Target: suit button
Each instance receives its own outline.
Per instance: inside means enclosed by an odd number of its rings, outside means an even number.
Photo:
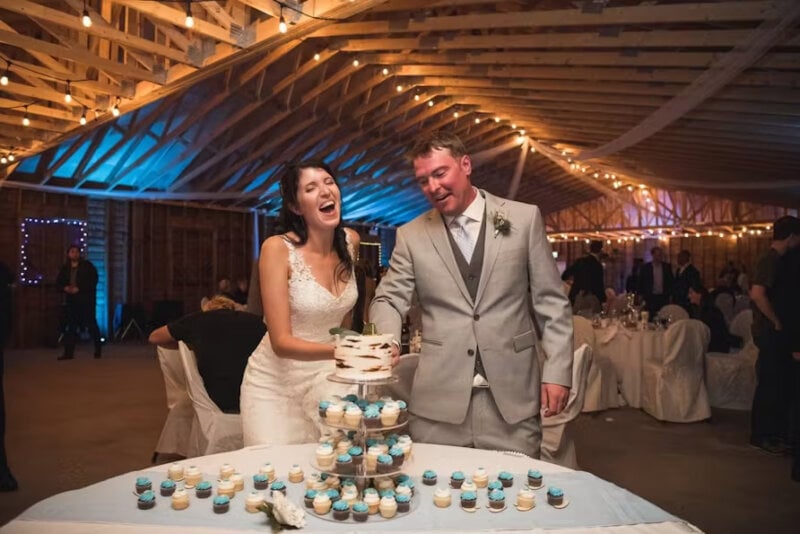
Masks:
[[[476,278],[475,275],[470,274],[469,276],[468,274],[468,280],[474,280]]]
[[[477,321],[480,319],[480,315],[478,314],[474,314],[473,317],[474,320]]]
[[[470,356],[474,356],[475,352],[473,349],[468,349],[467,353],[469,357]]]

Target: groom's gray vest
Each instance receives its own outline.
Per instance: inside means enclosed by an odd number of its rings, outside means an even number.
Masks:
[[[448,228],[446,232],[458,267],[464,282],[473,301],[475,300],[480,281],[482,267],[484,255],[484,247],[486,227],[486,216],[485,211],[482,220],[481,229],[474,247],[472,257],[470,263],[468,264],[461,251]],[[475,347],[475,374],[481,374],[484,378],[488,379],[481,360],[479,348]]]

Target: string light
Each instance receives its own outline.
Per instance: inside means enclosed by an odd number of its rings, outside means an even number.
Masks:
[[[474,119],[474,123],[476,124],[480,124],[480,118],[475,117],[477,118]]]
[[[92,23],[92,21],[87,8],[86,1],[87,0],[84,0],[83,5],[83,9],[81,21],[82,21],[82,25],[87,28],[91,27]]]
[[[389,69],[385,67],[382,69],[382,73],[385,77],[386,76],[389,74]]]
[[[4,86],[8,86],[9,80],[8,76],[10,72],[11,63],[7,61],[7,66],[1,78],[0,76],[0,85]]]
[[[112,114],[114,117],[118,117],[120,115],[120,111],[119,107],[120,99],[118,96],[117,98],[114,105],[112,109]]]
[[[6,156],[4,154],[1,158],[0,156],[0,164],[2,164],[4,165],[8,163],[8,160]]]
[[[81,125],[85,125],[87,124],[86,109],[84,106],[82,114],[79,121]]]
[[[70,82],[71,81],[67,80],[66,87],[66,89],[64,97],[65,102],[69,104],[72,100],[71,90],[70,86]]]
[[[428,101],[428,105],[429,107],[433,107],[434,106],[434,102],[432,98],[431,100]]]
[[[29,227],[33,225],[65,225],[69,227],[77,227],[80,232],[79,243],[76,243],[82,250],[85,249],[88,237],[87,230],[87,223],[81,220],[60,218],[25,218],[20,225],[20,231],[22,235],[20,250],[20,259],[19,280],[22,285],[38,285],[42,283],[44,276],[40,273],[29,273],[28,249],[30,244],[30,238]]]
[[[420,96],[418,93],[414,95],[414,99],[415,101],[419,101],[420,100]]]
[[[188,29],[194,27],[194,20],[191,13],[191,0],[187,0],[186,5],[186,12],[185,25]]]
[[[280,9],[279,24],[278,29],[279,27],[279,32],[283,34],[287,33],[288,29],[285,18],[283,13],[284,7],[281,3]]]
[[[501,118],[497,116],[495,117],[494,118],[495,123],[499,123],[501,119],[499,119]]]
[[[458,111],[454,111],[453,116],[454,118],[458,118],[459,117],[459,113]]]
[[[25,112],[24,116],[22,120],[22,125],[26,127],[30,125],[30,120],[28,114],[28,106],[26,105],[24,106]]]
[[[12,162],[15,161],[15,156],[13,152],[10,152],[8,155],[8,161]]]
[[[320,54],[319,53],[315,53],[314,55],[314,59],[315,61],[319,61],[321,58]]]

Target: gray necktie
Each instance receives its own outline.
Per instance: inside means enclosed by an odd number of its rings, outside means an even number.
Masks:
[[[463,256],[468,264],[471,260],[474,248],[474,243],[466,229],[465,225],[468,219],[463,215],[459,215],[453,219],[453,220],[450,224],[451,233]]]

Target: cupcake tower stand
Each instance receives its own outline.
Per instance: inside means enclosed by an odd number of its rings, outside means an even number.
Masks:
[[[363,417],[357,427],[346,425],[343,420],[340,424],[329,423],[322,417],[322,423],[328,427],[346,431],[356,431],[351,441],[353,445],[361,447],[363,452],[363,460],[354,466],[354,473],[344,473],[337,471],[336,464],[329,468],[321,468],[314,459],[312,463],[313,467],[323,473],[354,479],[359,495],[363,497],[363,491],[368,485],[370,479],[382,477],[393,477],[403,474],[403,470],[399,467],[389,472],[380,473],[375,470],[367,470],[367,452],[366,440],[371,435],[379,435],[385,432],[399,429],[407,425],[407,420],[388,426],[381,424],[377,426],[368,428]],[[387,378],[364,381],[340,377],[332,373],[326,379],[332,382],[357,386],[357,398],[370,399],[374,387],[388,385],[399,381],[395,375]],[[399,512],[392,518],[403,517],[418,507],[419,503],[419,498],[412,498],[409,512]],[[369,522],[384,521],[389,520],[378,514],[369,515]],[[320,518],[335,521],[330,513],[323,515],[316,514],[311,508],[311,513]],[[406,457],[402,466],[407,466],[410,458]],[[346,522],[355,522],[350,519]]]

